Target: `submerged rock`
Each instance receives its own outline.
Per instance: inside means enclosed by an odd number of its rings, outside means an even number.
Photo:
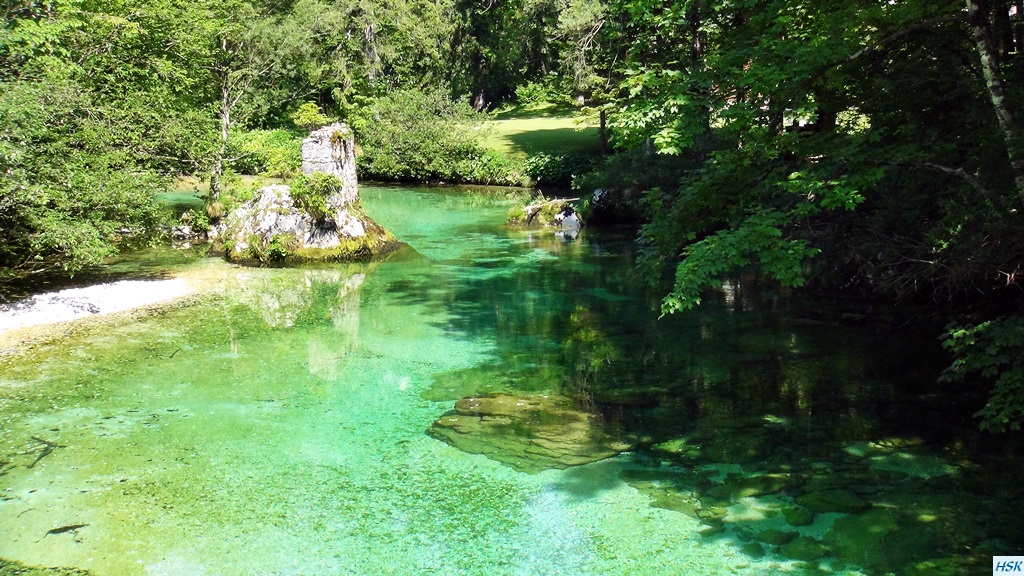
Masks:
[[[939,546],[937,522],[924,520],[910,511],[902,511],[894,507],[875,507],[868,511],[839,518],[826,534],[824,539],[836,556],[845,561],[857,564],[873,571],[891,571],[893,567],[931,558]]]
[[[816,515],[814,511],[802,507],[796,506],[791,508],[787,508],[783,510],[783,515],[787,523],[791,526],[799,527],[800,526],[808,526],[813,524]]]
[[[839,489],[812,491],[795,499],[798,504],[816,512],[827,512],[850,513],[859,512],[867,509],[872,505],[850,490]]]
[[[735,501],[742,498],[762,496],[780,492],[787,488],[792,482],[789,476],[784,474],[767,474],[753,476],[731,475],[720,484],[709,489],[706,494],[713,498],[726,501]]]
[[[791,541],[779,547],[779,552],[783,555],[797,560],[808,561],[817,560],[826,554],[827,550],[826,546],[816,539],[806,536],[798,536]]]
[[[764,547],[760,543],[752,542],[741,547],[740,552],[754,559],[761,559],[765,554]]]
[[[457,401],[454,411],[441,417],[427,430],[430,435],[469,453],[484,455],[521,471],[534,472],[552,468],[562,469],[608,458],[628,449],[629,445],[608,436],[603,430],[597,415],[578,408],[567,398],[551,395],[516,396],[504,394],[487,396],[471,396]]]
[[[773,529],[767,529],[755,535],[755,539],[761,543],[775,545],[779,546],[787,544],[794,540],[798,535],[796,532]]]
[[[356,178],[353,135],[346,125],[337,123],[315,131],[303,141],[303,172],[311,176],[309,188],[315,190],[300,197],[290,186],[274,185],[262,188],[253,199],[232,211],[211,232],[214,250],[223,252],[228,259],[243,263],[291,263],[315,260],[336,261],[367,261],[391,252],[401,245],[393,235],[366,215],[359,204]]]

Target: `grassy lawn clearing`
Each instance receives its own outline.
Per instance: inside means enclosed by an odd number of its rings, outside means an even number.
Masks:
[[[489,123],[490,131],[484,141],[485,146],[514,157],[521,157],[542,152],[551,154],[574,153],[588,153],[597,154],[599,150],[599,138],[596,118],[591,119],[581,115],[573,108],[556,107],[552,105],[538,105],[527,107],[518,107],[494,113],[494,119]]]

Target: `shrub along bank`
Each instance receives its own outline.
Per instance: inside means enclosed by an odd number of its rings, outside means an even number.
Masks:
[[[571,111],[542,106],[507,110],[494,114],[478,113],[468,103],[454,101],[443,91],[404,90],[376,98],[345,116],[356,133],[359,150],[357,160],[360,179],[404,182],[470,184],[570,189],[574,180],[598,167],[597,134],[593,128],[576,129],[579,118]],[[301,139],[306,132],[286,129],[264,130],[243,131],[233,136],[229,148],[229,171],[235,174],[259,175],[265,178],[290,179],[299,173]]]

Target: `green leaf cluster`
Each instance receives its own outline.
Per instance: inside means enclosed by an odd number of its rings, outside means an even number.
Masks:
[[[981,418],[981,428],[995,432],[1019,431],[1024,414],[1024,316],[1006,316],[972,325],[951,324],[948,328],[942,345],[953,354],[956,359],[944,373],[942,378],[947,381],[968,383],[978,381],[991,386],[990,399],[977,415]]]
[[[621,60],[621,81],[610,123],[618,146],[639,155],[676,157],[683,168],[675,182],[646,183],[645,201],[651,218],[641,232],[645,268],[656,278],[661,264],[676,266],[676,286],[665,302],[668,310],[684,309],[700,300],[698,285],[711,286],[718,275],[754,266],[785,284],[795,284],[794,273],[822,288],[856,288],[870,297],[959,300],[1001,289],[997,277],[1015,277],[1024,253],[1012,239],[1024,232],[1016,212],[1017,197],[993,110],[977,71],[977,51],[961,6],[914,0],[896,3],[860,0],[837,6],[798,0],[754,2],[679,0],[657,5],[645,0],[625,0],[611,3],[609,11],[623,19],[618,31],[632,40]],[[1021,79],[1017,53],[1006,47],[1002,55],[1008,89],[1017,94]],[[1008,14],[1008,2],[991,3],[992,17]],[[797,267],[795,257],[812,258]]]
[[[292,181],[291,188],[291,195],[296,205],[316,221],[323,221],[330,216],[329,198],[342,192],[343,183],[336,175],[319,172],[315,172],[309,175],[301,174]]]
[[[302,134],[283,129],[265,130],[255,129],[234,134],[227,153],[232,159],[229,165],[231,170],[240,174],[259,175],[271,178],[287,179],[297,175],[301,167],[301,146]]]
[[[572,187],[575,179],[589,172],[595,167],[597,159],[591,155],[567,153],[561,154],[537,153],[527,157],[523,164],[523,172],[538,186],[550,186],[567,189]]]
[[[296,126],[308,132],[316,129],[330,123],[330,119],[323,113],[318,105],[314,102],[304,102],[296,111],[290,115],[290,118]]]
[[[58,270],[71,274],[98,263],[120,250],[153,240],[165,218],[154,198],[154,192],[165,188],[167,181],[141,165],[140,157],[149,147],[138,140],[132,114],[101,103],[67,78],[50,76],[36,80],[21,80],[4,85],[0,98],[0,268],[16,273]]]

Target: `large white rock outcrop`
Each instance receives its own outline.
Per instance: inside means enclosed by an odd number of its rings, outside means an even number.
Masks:
[[[351,130],[344,123],[336,123],[313,132],[302,142],[302,170],[307,176],[320,172],[336,176],[341,182],[341,188],[326,199],[326,215],[319,218],[303,208],[286,185],[270,185],[259,190],[253,199],[234,210],[213,231],[213,244],[215,249],[223,251],[227,259],[245,263],[284,263],[314,260],[330,260],[343,261],[368,260],[392,251],[400,245],[393,235],[367,216],[359,204],[354,151],[354,139]]]
[[[308,175],[317,172],[321,172],[334,175],[342,181],[343,188],[338,200],[344,203],[352,203],[358,201],[358,190],[356,169],[354,137],[350,128],[342,123],[335,123],[314,131],[302,141],[302,172]]]

